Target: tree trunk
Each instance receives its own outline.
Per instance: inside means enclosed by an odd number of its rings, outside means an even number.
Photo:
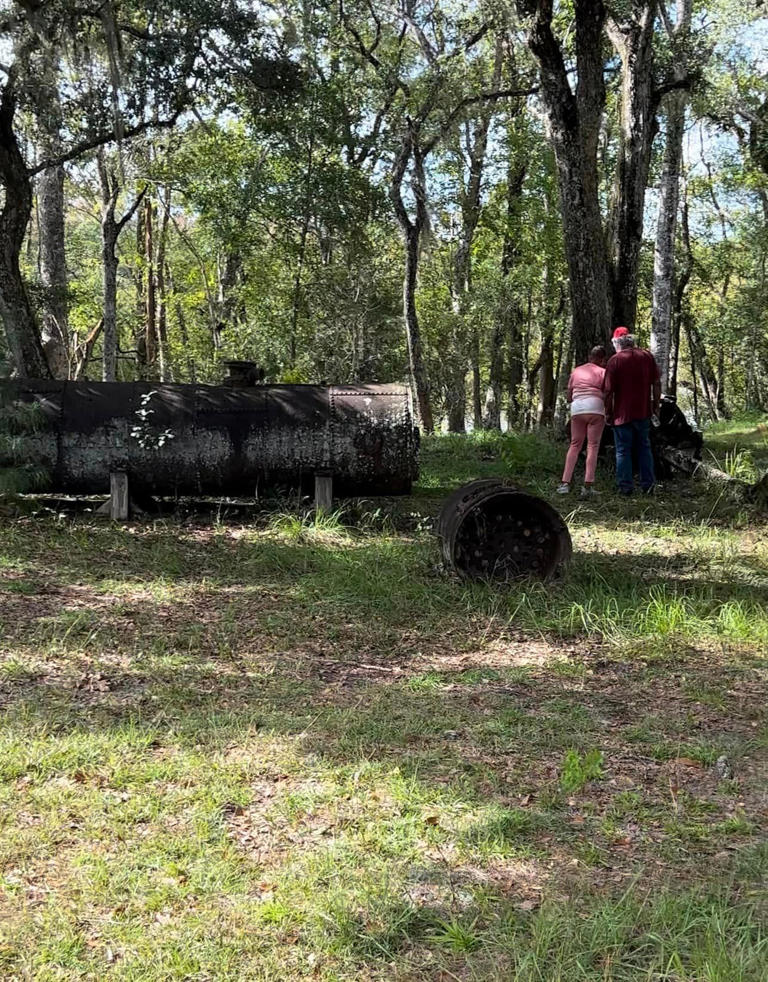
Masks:
[[[136,288],[136,321],[135,336],[137,369],[139,378],[146,378],[148,361],[147,352],[146,309],[146,270],[148,262],[146,254],[146,232],[145,228],[146,214],[144,208],[138,211],[136,230],[136,249],[139,262],[135,278]]]
[[[539,400],[537,414],[537,425],[543,427],[552,425],[556,395],[556,388],[554,374],[554,345],[553,332],[551,331],[543,338],[542,349],[540,357],[539,383]]]
[[[592,347],[609,339],[612,324],[612,294],[598,193],[597,147],[605,98],[602,47],[606,12],[601,0],[574,0],[574,25],[576,56],[576,91],[571,90],[563,53],[552,31],[552,4],[546,0],[518,0],[518,8],[523,15],[533,17],[528,36],[528,44],[541,67],[541,95],[547,112],[551,137],[556,157],[566,259],[569,271],[574,349],[577,362],[585,362]]]
[[[448,430],[452,433],[466,433],[466,372],[467,366],[463,355],[451,352],[451,363],[448,368],[445,400]]]
[[[622,62],[622,80],[620,104],[621,121],[610,224],[611,236],[611,275],[613,324],[621,324],[634,331],[637,304],[639,259],[643,236],[644,203],[653,142],[657,128],[653,75],[653,40],[656,0],[643,3],[636,19],[627,25],[621,26],[609,17],[607,23],[608,34]]]
[[[37,179],[40,276],[43,289],[43,313],[41,325],[42,343],[53,377],[66,379],[70,373],[68,317],[68,285],[65,238],[64,167],[60,165],[42,171]],[[62,112],[58,81],[58,53],[50,43],[42,42],[40,56],[43,73],[37,96],[37,115],[40,131],[40,153],[44,160],[54,158],[61,150]]]
[[[64,169],[62,165],[42,171],[38,180],[40,264],[41,282],[45,292],[45,307],[42,323],[42,342],[52,374],[57,378],[67,378],[69,374],[68,285],[65,244],[64,183]]]
[[[166,261],[165,261],[168,226],[170,215],[170,203],[171,193],[170,188],[166,188],[162,201],[163,207],[163,215],[160,223],[155,270],[157,305],[157,325],[156,334],[158,342],[159,372],[160,382],[173,381],[173,372],[169,361],[168,346],[167,317],[167,298],[165,276]]]
[[[667,104],[667,131],[663,167],[660,184],[658,221],[654,257],[653,310],[652,318],[651,349],[660,368],[662,394],[670,390],[670,360],[673,343],[673,300],[675,292],[675,251],[676,231],[679,196],[679,180],[682,157],[686,98],[682,93],[672,93]]]
[[[561,355],[557,373],[557,384],[555,414],[554,421],[557,426],[565,424],[568,414],[568,406],[565,400],[569,380],[573,365],[573,349],[572,340],[569,335],[566,345],[562,337],[560,344]]]
[[[146,365],[149,370],[153,369],[157,360],[157,346],[156,323],[157,318],[156,299],[154,223],[154,208],[151,196],[147,196],[145,200],[143,229],[145,237],[144,250],[145,264],[145,337]]]
[[[5,192],[2,210],[0,214],[0,312],[4,325],[10,354],[16,375],[22,377],[49,378],[51,374],[42,345],[39,331],[21,274],[19,262],[25,234],[32,211],[32,187],[13,126],[16,107],[15,73],[12,69],[3,88],[0,103],[0,180]]]
[[[504,372],[504,351],[503,347],[504,335],[502,322],[497,317],[492,330],[489,348],[490,361],[489,380],[489,397],[486,403],[486,410],[484,424],[485,430],[501,430],[501,411],[503,394]]]
[[[431,433],[434,428],[429,392],[428,378],[422,350],[421,335],[416,306],[416,296],[420,243],[420,230],[413,227],[404,232],[406,259],[403,294],[403,301],[411,376],[421,425],[426,432]]]
[[[117,237],[102,226],[103,307],[103,338],[102,377],[103,381],[117,381],[117,330],[116,315],[118,259],[115,252]]]
[[[421,240],[421,235],[427,223],[426,188],[423,159],[418,143],[418,135],[410,125],[395,160],[390,178],[390,195],[403,238],[405,255],[405,265],[403,287],[403,301],[404,319],[408,347],[411,382],[421,426],[428,433],[434,430],[427,371],[422,349],[420,328],[416,306],[416,293]],[[411,219],[402,197],[402,183],[411,158],[413,162],[411,184],[415,205],[415,219]]]
[[[115,381],[117,377],[117,273],[119,261],[116,252],[116,246],[119,230],[115,215],[115,208],[119,191],[117,180],[112,183],[103,152],[99,152],[97,160],[102,199],[101,235],[102,239],[103,315],[102,377],[103,381]]]
[[[651,348],[660,369],[662,393],[675,394],[679,356],[681,293],[675,287],[675,250],[685,117],[688,94],[683,91],[668,93],[666,104],[666,140],[659,196],[659,212],[654,257],[654,273]],[[682,80],[687,72],[686,50],[690,31],[692,0],[677,0],[677,19],[673,29],[666,15],[666,8],[662,8],[663,19],[674,53],[673,71],[676,80]],[[691,274],[688,269],[685,283]]]
[[[472,331],[471,339],[470,354],[472,382],[472,403],[473,429],[477,431],[481,429],[483,424],[482,401],[482,388],[480,366],[480,349],[479,334],[475,326]]]

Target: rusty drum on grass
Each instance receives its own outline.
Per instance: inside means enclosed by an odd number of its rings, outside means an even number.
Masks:
[[[557,574],[570,559],[572,551],[571,538],[566,524],[556,510],[545,501],[497,479],[487,479],[472,482],[452,493],[443,506],[436,529],[440,541],[444,563],[466,578],[505,581],[527,576],[548,579]]]

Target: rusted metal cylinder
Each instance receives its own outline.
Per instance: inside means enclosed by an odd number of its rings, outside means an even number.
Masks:
[[[41,431],[24,438],[34,462],[49,475],[43,491],[77,493],[107,493],[112,472],[127,472],[133,492],[158,495],[208,495],[255,496],[266,486],[309,487],[317,471],[333,475],[334,494],[407,494],[418,473],[418,431],[414,424],[411,394],[405,385],[356,385],[344,386],[274,385],[212,386],[183,384],[72,382],[37,380],[0,381],[0,402],[17,399],[39,404],[45,418]]]
[[[438,520],[437,531],[445,564],[466,578],[506,581],[527,576],[548,579],[557,573],[570,559],[572,551],[571,539],[567,526],[556,510],[543,500],[494,478],[475,481],[453,492],[445,502]]]

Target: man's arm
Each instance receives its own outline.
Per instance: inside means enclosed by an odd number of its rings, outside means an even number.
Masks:
[[[606,369],[603,379],[603,387],[606,421],[608,424],[612,424],[614,409],[614,395],[612,373],[609,365]]]

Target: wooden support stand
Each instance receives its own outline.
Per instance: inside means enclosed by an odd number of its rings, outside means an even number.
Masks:
[[[315,506],[318,511],[322,510],[328,512],[332,511],[333,501],[333,476],[331,472],[325,471],[319,471],[315,473]]]
[[[114,521],[125,521],[132,515],[141,515],[146,512],[133,500],[130,494],[128,473],[124,471],[112,471],[110,475],[110,498],[97,510],[96,514],[105,515]]]
[[[129,485],[127,472],[118,471],[110,473],[110,519],[117,521],[123,521],[128,519],[129,515]]]

